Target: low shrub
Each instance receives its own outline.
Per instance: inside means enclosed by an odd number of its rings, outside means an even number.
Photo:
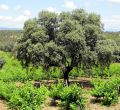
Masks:
[[[11,95],[9,102],[9,104],[12,109],[27,110],[40,110],[43,106],[44,103],[47,96],[48,91],[46,87],[42,86],[39,88],[35,88],[31,83],[29,84],[28,84],[22,87],[16,89]]]
[[[45,101],[48,94],[48,91],[46,87],[42,86],[39,88],[34,87],[32,83],[25,84],[24,86],[16,87],[14,83],[7,83],[6,81],[6,83],[2,81],[0,81],[0,98],[6,100],[10,108],[13,110],[13,109],[18,110],[40,110],[43,106]]]
[[[55,99],[53,100],[61,99],[61,93],[63,92],[64,86],[62,83],[60,83],[56,85],[51,85],[50,94],[49,94],[51,98]]]
[[[79,87],[77,85],[73,85],[69,87],[65,87],[61,93],[61,103],[62,107],[63,107],[67,110],[75,110],[79,109],[80,110],[84,110],[85,108],[85,98],[83,96],[83,90]]]
[[[79,110],[77,109],[81,110],[84,110],[85,108],[85,101],[86,103],[84,96],[83,97],[83,92],[82,88],[77,86],[78,85],[72,85],[68,87],[63,85],[64,84],[59,84],[55,86],[54,84],[51,88],[50,95],[50,98],[51,96],[54,100],[59,99],[61,101],[61,105],[63,109],[68,110]]]
[[[118,102],[118,96],[117,87],[115,83],[114,84],[114,80],[108,80],[102,81],[104,80],[97,80],[99,81],[94,81],[96,82],[92,83],[93,85],[93,89],[91,91],[91,95],[97,98],[103,98],[102,104],[107,105],[109,105],[114,104]]]
[[[15,84],[13,83],[6,83],[0,80],[0,98],[4,99],[8,101],[9,101],[10,98],[12,93],[13,93],[16,88]]]
[[[113,84],[116,89],[118,94],[120,95],[120,77],[114,77],[111,79],[113,82]]]
[[[103,88],[104,86],[104,82],[101,80],[99,80],[95,81],[97,80],[93,81],[92,80],[91,84],[93,87],[92,92],[91,90],[91,95],[97,98],[99,98],[104,97]]]

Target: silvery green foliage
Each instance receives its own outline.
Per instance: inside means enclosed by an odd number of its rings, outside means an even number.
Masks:
[[[103,68],[108,67],[108,69],[110,65],[113,60],[113,55],[116,51],[120,50],[119,49],[116,43],[112,40],[108,39],[109,40],[99,40],[97,44],[97,48],[98,60],[99,63]]]
[[[111,62],[111,54],[112,56],[111,47],[106,46],[108,41],[104,41],[106,42],[105,44],[102,40],[102,29],[103,29],[102,25],[100,21],[100,16],[93,13],[88,14],[85,10],[81,9],[77,9],[70,12],[61,12],[59,15],[55,13],[46,11],[41,11],[39,14],[38,18],[32,19],[25,22],[23,35],[19,41],[18,42],[18,48],[17,55],[18,59],[22,62],[23,66],[27,67],[31,64],[34,66],[38,66],[40,65],[46,68],[48,68],[52,66],[65,68],[64,73],[67,74],[74,68],[72,67],[78,67],[78,66],[87,68],[91,68],[92,66],[100,64],[106,66]],[[104,64],[100,63],[104,60]],[[115,45],[114,43],[110,45]]]

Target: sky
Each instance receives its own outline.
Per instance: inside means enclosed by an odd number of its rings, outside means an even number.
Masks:
[[[81,8],[85,9],[88,13],[93,13],[93,12],[101,15],[101,21],[104,25],[104,30],[107,31],[120,31],[120,0],[0,0],[0,27],[15,28],[23,28],[24,24],[24,22],[28,19],[32,18],[37,17],[39,12],[43,10],[47,10],[51,12],[54,12],[59,13],[62,11],[70,11],[77,8]]]

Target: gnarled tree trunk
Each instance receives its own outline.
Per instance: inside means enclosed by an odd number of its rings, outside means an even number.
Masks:
[[[69,75],[70,71],[74,68],[70,66],[67,66],[64,71],[63,74],[64,72],[64,83],[67,85],[65,86],[69,86]]]

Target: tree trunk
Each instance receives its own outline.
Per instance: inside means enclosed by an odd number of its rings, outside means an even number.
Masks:
[[[103,79],[104,73],[104,67],[102,65],[101,70],[101,76],[100,74],[101,79]]]
[[[70,71],[74,68],[70,66],[67,66],[64,71],[63,74],[64,72],[64,84],[65,82],[66,86],[69,86],[69,76],[68,78]]]

